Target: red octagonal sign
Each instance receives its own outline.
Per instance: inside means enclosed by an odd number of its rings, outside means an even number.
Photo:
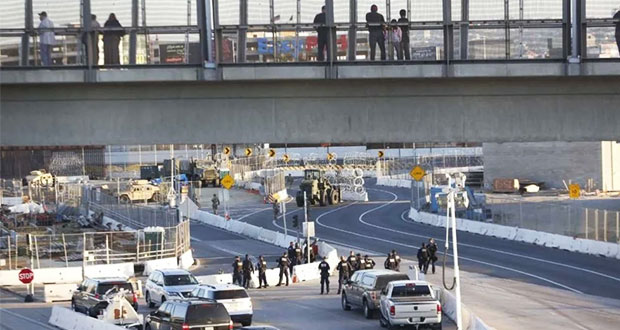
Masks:
[[[18,277],[20,281],[24,284],[28,284],[32,282],[34,278],[34,274],[33,271],[27,268],[23,268],[19,273]]]

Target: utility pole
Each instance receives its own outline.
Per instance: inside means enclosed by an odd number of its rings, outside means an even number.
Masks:
[[[310,263],[310,242],[309,238],[308,221],[307,202],[307,194],[305,190],[304,192],[304,213],[306,228],[306,237],[307,241],[306,246],[306,250],[307,256],[306,263]]]
[[[454,288],[456,292],[456,317],[457,329],[463,329],[462,324],[462,311],[461,296],[460,273],[458,259],[458,255],[457,236],[455,212],[456,206],[455,198],[457,193],[459,193],[460,188],[464,188],[466,177],[462,174],[455,174],[460,176],[458,180],[449,175],[448,174],[447,202],[448,206],[446,216],[446,231],[445,250],[447,254],[449,247],[449,235],[450,227],[452,227],[453,249],[454,279]],[[466,195],[465,196],[465,203],[467,207],[468,201]]]
[[[286,203],[283,201],[281,204],[283,224],[284,226],[284,233],[286,237],[287,235],[287,231],[286,214]]]

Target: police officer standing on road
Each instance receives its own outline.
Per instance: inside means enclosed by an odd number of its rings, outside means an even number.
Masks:
[[[361,254],[359,253],[357,253],[355,257],[356,261],[356,270],[360,270],[365,269],[365,263],[361,257]]]
[[[401,258],[396,251],[396,250],[393,249],[391,252],[396,262],[396,271],[400,271]]]
[[[302,263],[302,250],[299,244],[300,243],[295,243],[294,255],[295,261],[295,265],[303,264]]]
[[[286,278],[286,286],[290,285],[289,284],[289,266],[291,262],[287,256],[287,252],[284,252],[282,256],[278,259],[278,265],[280,270],[279,277],[279,283],[275,286],[281,286],[282,282],[283,274]]]
[[[428,251],[426,246],[423,242],[420,249],[419,249],[417,253],[417,257],[419,262],[419,266],[420,272],[427,274],[426,273],[426,269],[428,265],[427,263],[428,257]]]
[[[394,254],[388,253],[386,260],[385,259],[384,265],[385,269],[394,270],[396,270],[396,261],[393,255]]]
[[[213,194],[213,196],[211,200],[212,204],[213,214],[217,215],[217,210],[220,204],[219,198],[218,198],[216,194]]]
[[[238,285],[242,286],[243,284],[242,272],[243,268],[243,262],[241,261],[239,256],[235,256],[235,260],[232,264],[233,270],[233,284],[237,283]]]
[[[278,201],[274,201],[273,204],[274,220],[277,220],[278,216],[280,212],[280,208],[278,203],[276,202]]]
[[[245,255],[245,259],[243,262],[243,285],[245,289],[249,288],[251,277],[252,272],[254,272],[254,267],[250,259],[248,254]]]
[[[287,249],[287,253],[288,257],[291,262],[291,272],[292,270],[292,265],[296,264],[295,247],[293,242],[291,241],[288,248]]]
[[[261,254],[259,257],[259,261],[257,262],[256,267],[258,270],[259,274],[258,279],[259,277],[259,289],[262,287],[267,288],[268,286],[266,279],[267,262],[265,261],[263,256]]]
[[[365,255],[364,258],[363,263],[365,264],[365,268],[363,269],[373,269],[376,264],[374,260],[372,259],[367,255]]]
[[[433,238],[430,238],[429,241],[427,249],[428,251],[428,256],[429,256],[425,269],[426,269],[425,274],[428,269],[429,263],[433,264],[432,265],[432,272],[434,275],[435,271],[435,263],[438,259],[436,255],[438,248],[437,244]]]
[[[347,262],[349,265],[351,274],[357,270],[357,262],[356,257],[353,251],[350,251],[350,254],[348,258],[347,257]]]
[[[337,270],[339,271],[339,279],[338,284],[339,282],[337,294],[341,294],[342,285],[347,282],[350,278],[352,268],[349,262],[346,261],[344,256],[341,256],[340,262],[337,266]],[[352,250],[351,253],[353,253]]]
[[[326,288],[326,294],[329,294],[329,277],[330,265],[326,262],[327,257],[324,257],[322,261],[319,263],[318,268],[320,270],[321,280],[321,294],[325,293],[324,292],[324,284]]]

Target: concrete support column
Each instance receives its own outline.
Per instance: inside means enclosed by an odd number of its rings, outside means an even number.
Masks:
[[[356,58],[357,31],[356,25],[357,21],[357,0],[350,0],[349,24],[348,37],[348,42],[347,59],[350,61],[354,61]]]
[[[25,19],[24,24],[25,30],[22,36],[21,44],[20,65],[23,66],[29,66],[29,46],[30,36],[33,35],[34,30],[33,25],[33,13],[32,0],[25,0]]]
[[[468,58],[468,42],[469,20],[469,0],[461,0],[461,10],[460,35],[460,59],[465,60]]]
[[[248,12],[248,4],[247,0],[240,0],[240,11],[239,26],[238,35],[237,58],[237,63],[244,63],[246,60],[246,50],[247,46],[246,44],[247,40]],[[221,44],[218,44],[218,47],[221,47]]]
[[[451,0],[442,0],[443,4],[443,21],[444,43],[444,54],[446,62],[449,63],[454,58],[453,45],[453,24],[451,16]]]
[[[129,36],[129,64],[136,64],[137,42],[137,32],[136,28],[138,27],[139,14],[139,5],[138,0],[131,0],[131,23],[132,29]]]

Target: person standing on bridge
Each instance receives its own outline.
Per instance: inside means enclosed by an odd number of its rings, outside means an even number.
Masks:
[[[243,284],[242,272],[243,270],[243,262],[241,261],[239,256],[235,256],[235,260],[232,264],[233,270],[233,284],[237,283],[237,285],[242,286]]]
[[[339,275],[338,288],[337,294],[341,294],[342,285],[347,282],[350,278],[351,273],[352,269],[351,265],[346,261],[344,256],[341,256],[340,261],[338,264],[336,269],[339,271]],[[352,250],[351,253],[353,253]]]
[[[213,194],[213,196],[211,200],[212,204],[213,214],[216,215],[217,215],[217,210],[220,204],[219,198],[218,198],[216,194]]]
[[[56,43],[55,34],[53,30],[54,26],[53,22],[48,18],[47,13],[44,11],[39,13],[40,23],[38,27],[41,31],[39,36],[40,50],[41,64],[44,66],[48,66],[52,65],[52,61],[51,54],[53,45]]]
[[[120,23],[117,19],[114,13],[110,13],[108,20],[104,23],[104,29],[116,29],[114,30],[106,30],[103,32],[104,52],[104,64],[119,65],[120,63],[119,46],[121,38],[126,34],[122,29],[122,27]]]
[[[314,19],[313,24],[315,24],[315,30],[317,31],[318,37],[317,60],[322,63],[326,57],[329,62],[330,58],[329,33],[329,29],[326,25],[326,8],[324,5],[321,9],[321,13],[317,14]],[[325,52],[327,55],[325,58]]]
[[[410,55],[410,49],[409,26],[409,22],[407,18],[407,12],[405,9],[401,9],[399,13],[400,17],[398,20],[398,25],[400,28],[402,33],[401,44],[401,52],[404,53],[404,58],[405,60],[410,60],[411,56]],[[401,54],[400,60],[403,56]]]
[[[422,243],[421,247],[418,251],[417,253],[417,257],[419,262],[419,268],[422,273],[426,274],[426,268],[428,265],[427,261],[428,259],[428,251],[425,243]]]
[[[279,275],[279,283],[275,286],[281,286],[282,284],[282,279],[284,275],[286,278],[286,286],[290,285],[289,284],[289,266],[291,262],[287,256],[287,252],[284,252],[282,256],[278,259],[278,265],[280,270]]]
[[[268,286],[266,278],[267,263],[262,255],[260,255],[256,267],[258,270],[259,274],[258,279],[259,277],[259,289],[262,287],[267,288]]]
[[[249,288],[250,281],[251,279],[251,275],[254,271],[253,263],[251,261],[248,254],[246,254],[243,263],[243,287],[247,289]]]
[[[435,271],[435,263],[438,259],[436,255],[438,248],[438,247],[434,239],[435,238],[430,238],[429,241],[427,248],[429,257],[425,268],[425,274],[428,269],[429,265],[429,262],[432,266],[432,272],[434,275]]]
[[[324,285],[326,289],[326,294],[329,294],[329,276],[330,266],[327,262],[327,257],[323,257],[323,261],[319,262],[318,269],[320,270],[321,282],[321,294],[325,293],[324,292]]]
[[[385,20],[383,15],[378,13],[378,9],[377,5],[373,4],[370,12],[366,14],[366,19],[367,25],[369,32],[370,56],[370,60],[373,61],[375,60],[376,51],[376,47],[378,43],[381,53],[381,60],[386,60],[384,28],[385,28]]]
[[[402,60],[402,50],[401,46],[402,36],[402,32],[400,28],[396,19],[392,19],[390,23],[391,40],[393,49],[394,49],[394,56],[390,59],[394,60],[395,59]]]

